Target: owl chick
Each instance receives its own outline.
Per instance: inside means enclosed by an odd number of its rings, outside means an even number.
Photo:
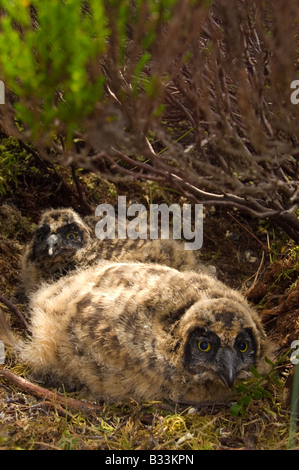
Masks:
[[[240,294],[210,276],[194,272],[180,272],[166,266],[128,262],[118,263],[103,262],[96,266],[67,276],[54,283],[43,287],[33,294],[30,303],[31,313],[31,335],[20,347],[21,359],[30,365],[34,373],[42,377],[52,377],[56,383],[62,383],[72,388],[86,386],[94,399],[117,401],[132,398],[136,400],[168,400],[194,403],[229,400],[234,396],[233,388],[234,382],[250,377],[250,368],[253,364],[261,374],[266,370],[265,356],[269,350],[269,344],[257,314]]]
[[[44,281],[55,280],[78,268],[86,268],[96,263],[101,259],[114,260],[114,261],[131,260],[141,262],[153,262],[169,266],[181,270],[190,269],[204,271],[213,275],[213,267],[206,267],[200,264],[193,252],[184,250],[183,244],[175,240],[111,239],[99,240],[93,238],[91,226],[85,223],[79,215],[72,209],[57,209],[45,211],[42,216],[32,240],[27,246],[22,261],[22,280],[26,292],[35,289]]]
[[[26,247],[22,260],[22,280],[26,293],[35,288],[42,282],[47,280],[56,279],[66,274],[77,267],[76,258],[80,250],[85,250],[90,244],[92,240],[92,233],[90,228],[86,225],[78,214],[71,209],[59,209],[55,210],[48,210],[43,213],[32,240]]]

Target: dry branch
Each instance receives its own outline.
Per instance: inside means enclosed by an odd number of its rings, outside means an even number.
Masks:
[[[5,368],[0,368],[0,377],[2,377],[11,383],[22,389],[22,390],[35,396],[40,399],[50,401],[54,407],[56,403],[62,407],[67,407],[67,409],[72,409],[83,412],[96,412],[101,411],[101,407],[97,405],[68,397],[62,394],[55,392],[51,391],[33,383],[15,374],[11,371]]]
[[[7,299],[1,295],[0,296],[0,303],[1,303],[7,306],[9,309],[21,322],[25,328],[27,331],[28,329],[28,325],[22,313],[18,310],[16,306],[14,305]]]
[[[290,237],[299,242],[298,196],[299,174],[299,145],[298,130],[299,106],[291,103],[291,83],[298,75],[299,6],[292,0],[281,2],[258,0],[252,3],[241,0],[223,0],[212,2],[210,8],[203,8],[203,2],[192,2],[192,16],[189,1],[179,2],[167,24],[159,24],[155,33],[155,41],[146,51],[142,47],[143,32],[150,13],[146,1],[139,17],[128,24],[127,44],[121,43],[115,21],[116,6],[106,6],[111,32],[105,55],[99,58],[99,73],[104,73],[106,80],[106,96],[81,124],[80,138],[85,146],[82,152],[75,147],[66,149],[56,141],[46,145],[43,139],[34,143],[42,159],[99,172],[99,161],[105,159],[113,180],[115,173],[136,179],[157,181],[169,185],[193,202],[234,207],[257,218],[268,218],[272,224],[280,226]],[[29,134],[16,128],[12,106],[8,103],[1,108],[0,125],[6,133],[26,142]],[[149,53],[150,59],[143,71],[144,84],[140,80],[137,91],[134,72],[143,53]],[[78,185],[78,200],[85,205]],[[60,136],[64,135],[63,122],[58,130]],[[149,93],[146,87],[152,83],[156,84]],[[120,51],[124,51],[124,58],[120,61]],[[187,133],[186,141],[180,137]]]

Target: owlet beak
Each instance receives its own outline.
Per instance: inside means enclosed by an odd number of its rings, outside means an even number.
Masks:
[[[218,370],[219,376],[222,381],[227,387],[232,388],[234,384],[236,377],[236,357],[235,353],[232,349],[228,348],[224,348],[219,351]]]
[[[53,234],[51,235],[50,235],[47,241],[48,248],[48,252],[49,256],[53,256],[53,255],[55,251],[55,247],[57,246],[59,239],[57,235]]]

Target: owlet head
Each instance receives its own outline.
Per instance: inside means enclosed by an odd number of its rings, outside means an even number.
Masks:
[[[210,299],[202,303],[196,303],[190,308],[194,321],[190,323],[186,332],[186,340],[184,346],[184,367],[193,374],[195,380],[220,381],[226,386],[231,388],[238,379],[244,379],[249,376],[251,366],[255,366],[264,360],[265,350],[267,344],[264,332],[255,312],[250,309],[245,302],[241,303],[227,299]]]
[[[59,209],[45,212],[38,225],[34,236],[31,257],[32,260],[37,261],[41,259],[46,260],[50,263],[55,260],[73,255],[90,241],[90,232],[88,228],[84,223],[77,213],[69,209]]]

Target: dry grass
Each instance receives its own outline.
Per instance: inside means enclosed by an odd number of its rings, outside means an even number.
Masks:
[[[36,450],[41,449],[80,450],[191,450],[236,449],[286,449],[289,435],[289,413],[282,409],[278,390],[274,390],[271,398],[251,402],[244,417],[232,417],[228,407],[207,405],[197,408],[158,402],[137,403],[133,401],[125,404],[102,404],[100,413],[84,413],[65,410],[65,415],[61,417],[61,410],[25,393],[1,379],[0,384],[0,401],[1,405],[0,420],[0,449],[21,449]],[[16,365],[13,370],[21,374],[22,366]]]

